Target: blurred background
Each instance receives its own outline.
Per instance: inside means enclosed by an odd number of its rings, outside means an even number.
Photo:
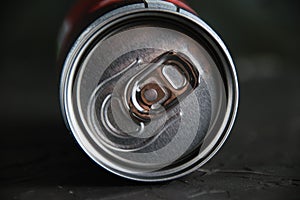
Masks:
[[[237,121],[231,135],[223,148],[203,169],[183,178],[171,182],[156,184],[144,184],[130,181],[114,176],[92,162],[81,150],[65,128],[60,114],[58,92],[61,67],[56,65],[57,36],[64,17],[74,0],[61,1],[57,0],[45,1],[29,0],[27,1],[6,1],[1,4],[0,21],[1,28],[0,35],[0,119],[1,123],[0,140],[0,199],[138,199],[142,198],[150,199],[300,199],[300,57],[300,2],[295,0],[246,0],[210,1],[186,0],[199,14],[221,37],[227,45],[235,61],[240,81],[241,101]]]

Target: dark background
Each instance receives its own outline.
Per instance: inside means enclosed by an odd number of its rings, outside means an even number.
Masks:
[[[1,3],[0,22],[0,120],[1,124],[0,141],[0,199],[22,199],[26,200],[49,199],[96,199],[209,199],[300,199],[300,48],[300,2],[295,0],[232,0],[224,1],[208,0],[204,1],[192,0],[188,1],[201,17],[219,33],[229,48],[235,61],[240,80],[241,102],[236,124],[229,139],[221,150],[203,169],[183,178],[166,183],[148,184],[129,181],[115,176],[93,163],[81,150],[66,129],[60,115],[58,97],[60,67],[55,64],[57,43],[56,38],[64,16],[74,1],[49,0],[45,1],[28,0],[26,1],[6,1]],[[201,175],[204,170],[205,176]]]

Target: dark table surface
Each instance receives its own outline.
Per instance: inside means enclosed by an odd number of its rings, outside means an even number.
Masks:
[[[300,7],[296,1],[205,1],[190,0],[190,4],[199,12],[201,17],[221,35],[229,47],[235,60],[240,80],[241,99],[239,112],[235,126],[227,142],[217,155],[201,169],[185,177],[169,182],[150,184],[131,181],[115,176],[93,163],[83,152],[67,131],[60,116],[58,101],[58,94],[59,67],[55,65],[56,36],[64,14],[73,1],[39,1],[31,0],[18,3],[9,1],[2,5],[0,14],[1,26],[0,88],[1,94],[0,107],[1,135],[0,144],[0,199],[45,200],[53,200],[83,199],[87,200],[122,199],[290,199],[300,199],[300,68],[299,63],[300,41],[299,37]]]

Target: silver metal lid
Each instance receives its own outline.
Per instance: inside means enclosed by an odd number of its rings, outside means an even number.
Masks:
[[[125,7],[109,13],[101,17],[88,27],[77,40],[65,61],[61,83],[61,104],[67,122],[75,138],[87,154],[96,162],[113,173],[135,180],[150,181],[159,181],[173,179],[184,175],[196,169],[206,163],[218,150],[224,142],[232,127],[236,115],[238,102],[238,87],[237,78],[233,62],[223,42],[203,21],[188,12],[157,2],[157,7],[145,7],[139,4]]]

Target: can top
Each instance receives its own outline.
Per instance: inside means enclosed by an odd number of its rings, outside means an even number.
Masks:
[[[158,1],[147,7],[143,4],[136,4],[117,9],[99,18],[84,31],[71,50],[65,62],[62,79],[61,99],[67,122],[76,139],[90,157],[108,170],[125,177],[136,180],[150,181],[169,180],[186,174],[205,163],[220,147],[227,137],[232,126],[237,111],[238,91],[236,74],[232,60],[225,46],[218,36],[201,20],[189,12],[177,9],[173,4]]]

